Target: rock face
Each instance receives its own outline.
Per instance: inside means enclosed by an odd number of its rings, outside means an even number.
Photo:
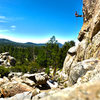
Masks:
[[[46,98],[39,99],[42,100],[100,100],[100,81],[96,81],[98,82],[94,82],[92,83],[90,82],[82,84],[78,86],[78,85],[63,89],[64,90],[58,91],[58,92],[48,96],[44,97]]]
[[[43,72],[39,73],[31,74],[24,74],[21,78],[24,82],[30,85],[34,85],[32,86],[36,85],[34,86],[39,85],[46,84],[46,83],[48,79],[48,75]]]
[[[6,53],[1,53],[0,56],[0,66],[4,65],[4,66],[8,67],[9,66],[15,66],[16,62],[16,59],[15,58],[10,56],[9,53],[10,52],[4,52]]]
[[[44,72],[31,74],[26,74],[28,73],[22,74],[20,71],[19,73],[15,72],[11,72],[8,76],[9,80],[14,81],[21,82],[19,83],[24,83],[32,87],[32,86],[36,86],[46,84],[48,79],[48,75]]]
[[[100,80],[100,73],[99,74],[100,70],[100,61],[95,59],[87,59],[89,60],[85,60],[81,62],[78,62],[74,67],[73,65],[70,71],[69,80],[70,84],[72,84],[72,85],[79,82],[76,81],[80,78],[81,78],[80,84],[81,83],[83,83],[91,80],[96,77],[96,80]],[[98,74],[99,76],[99,77],[97,76]]]
[[[11,82],[8,82],[1,86],[1,91],[5,98],[6,97],[10,97],[20,93],[26,92],[30,92],[29,91],[34,93],[34,95],[38,94],[33,92],[36,90],[34,89],[31,87],[30,87],[27,85],[23,83],[13,82],[15,81]]]
[[[87,42],[85,50],[84,47],[83,49],[81,44],[81,48],[78,49],[81,49],[82,48],[83,53],[84,51],[84,55],[80,55],[85,59],[82,59],[82,60],[91,58],[92,57],[98,57],[96,56],[100,57],[100,52],[99,54],[100,50],[100,0],[83,0],[83,7],[84,21],[83,26],[80,32],[78,38],[80,42],[81,40],[81,42],[85,40]],[[79,53],[81,52],[77,52],[77,56]],[[81,61],[81,60],[80,58],[79,61]]]
[[[63,67],[63,73],[67,74],[66,75],[66,79],[68,84],[67,84],[68,86],[72,85],[76,83],[83,83],[88,81],[99,80],[100,78],[100,60],[100,0],[83,0],[83,16],[84,22],[80,32],[79,33],[78,39],[80,42],[77,47],[74,47],[70,48],[65,59]]]
[[[31,92],[22,92],[24,93],[17,94],[14,96],[10,98],[1,98],[0,100],[31,100],[32,94]]]
[[[15,99],[15,96],[14,95],[22,93],[22,96],[24,92],[28,92],[32,93],[32,96],[34,96],[40,92],[40,91],[37,87],[37,86],[42,85],[44,86],[48,84],[47,83],[48,75],[45,73],[44,72],[32,74],[24,74],[23,76],[23,74],[19,72],[19,73],[12,72],[8,75],[8,79],[7,77],[1,78],[0,79],[0,97],[10,97],[14,96]],[[22,100],[24,100],[23,98]]]

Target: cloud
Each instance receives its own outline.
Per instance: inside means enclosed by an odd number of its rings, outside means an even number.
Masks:
[[[6,17],[4,16],[0,16],[0,19],[6,19]]]
[[[65,39],[57,38],[58,42],[63,44],[68,41],[66,40],[68,39]]]
[[[15,29],[17,27],[14,25],[12,25],[11,28]]]
[[[1,33],[9,32],[9,30],[5,29],[4,30],[0,30],[0,34]]]
[[[0,16],[0,23],[6,23],[7,21],[5,16]]]
[[[10,17],[6,18],[6,20],[11,21],[17,21],[24,20],[24,18],[22,17]]]
[[[23,20],[25,18],[21,17],[11,17],[1,16],[0,14],[0,23],[5,23],[13,21]],[[14,24],[12,27],[13,28],[15,28]]]
[[[11,27],[11,30],[15,30],[16,28],[15,24],[14,26],[13,24]]]
[[[0,23],[6,23],[8,22],[4,20],[0,20]]]

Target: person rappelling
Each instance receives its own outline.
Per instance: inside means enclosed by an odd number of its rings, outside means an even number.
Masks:
[[[83,17],[83,15],[79,15],[76,10],[75,15],[77,17]]]

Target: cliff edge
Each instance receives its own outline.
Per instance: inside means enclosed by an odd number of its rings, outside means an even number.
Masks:
[[[77,46],[70,48],[65,59],[63,67],[63,73],[67,74],[66,75],[65,79],[69,82],[68,83],[67,85],[72,85],[76,83],[77,83],[78,79],[81,78],[91,71],[91,72],[90,76],[88,76],[83,80],[88,81],[92,79],[85,79],[87,78],[91,78],[89,77],[93,78],[95,75],[93,77],[94,70],[97,71],[99,71],[100,63],[100,0],[83,0],[83,14],[84,18],[83,16],[84,21],[83,25],[79,33],[78,39],[80,42]],[[97,75],[96,72],[95,74]],[[96,78],[98,79],[97,76]]]

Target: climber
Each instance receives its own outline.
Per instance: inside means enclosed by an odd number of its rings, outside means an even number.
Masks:
[[[83,15],[79,15],[76,10],[75,15],[77,17],[83,17]]]

